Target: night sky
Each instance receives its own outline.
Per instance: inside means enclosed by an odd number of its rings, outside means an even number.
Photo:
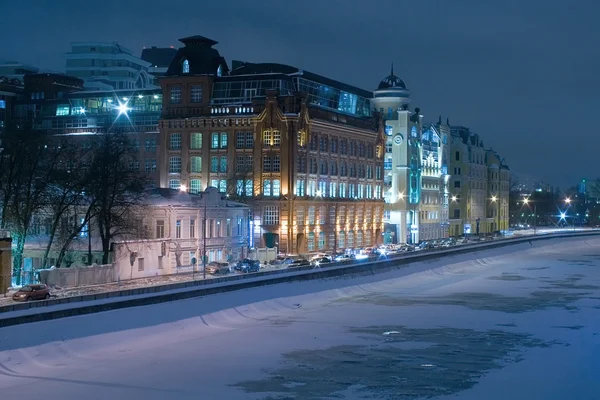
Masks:
[[[520,0],[495,2],[475,0],[361,0],[306,0],[299,2],[276,0],[213,0],[104,0],[97,2],[66,0],[0,0],[0,15],[4,37],[0,51],[0,60],[15,60],[56,71],[64,70],[63,54],[68,52],[72,41],[117,41],[139,56],[143,46],[180,46],[178,38],[199,34],[219,41],[217,48],[231,66],[231,60],[285,63],[372,91],[389,72],[391,63],[412,92],[413,105],[421,108],[427,122],[436,122],[439,115],[450,118],[451,124],[468,126],[483,137],[484,143],[504,156],[512,170],[564,188],[576,184],[583,176],[594,180],[600,173],[594,172],[600,141],[596,116],[600,105],[600,53],[598,49],[600,0]]]

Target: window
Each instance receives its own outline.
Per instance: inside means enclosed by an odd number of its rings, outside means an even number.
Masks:
[[[460,185],[460,181],[455,181],[454,184],[454,188],[458,188],[462,187]]]
[[[253,196],[253,181],[251,180],[247,180],[245,184],[245,192],[246,196],[250,197]]]
[[[314,232],[309,232],[308,235],[307,245],[307,249],[310,253],[311,252],[315,250],[315,236]]]
[[[267,130],[263,132],[263,147],[267,147],[271,146],[272,142],[272,132],[269,130]]]
[[[455,153],[455,159],[456,161],[460,161],[460,153],[461,152],[457,151]]]
[[[146,159],[145,162],[145,171],[148,172],[152,172],[156,171],[156,159]]]
[[[308,224],[310,225],[314,225],[315,223],[315,208],[314,206],[310,206],[308,209]]]
[[[297,225],[304,225],[305,222],[304,217],[304,208],[302,207],[300,207],[296,209],[296,219]]]
[[[227,133],[221,133],[220,136],[220,148],[225,149],[227,148],[228,144],[228,137]]]
[[[173,104],[177,104],[181,103],[181,96],[182,92],[180,86],[174,86],[170,88],[170,103]]]
[[[179,190],[180,188],[180,180],[178,179],[171,179],[169,182],[169,188],[172,189]]]
[[[70,108],[69,105],[58,105],[56,109],[56,116],[65,116],[69,115]]]
[[[247,132],[237,132],[236,135],[236,147],[237,149],[241,149],[245,147],[246,133]]]
[[[227,156],[221,156],[220,158],[219,171],[224,173],[227,172]]]
[[[172,150],[180,150],[181,148],[182,138],[180,133],[171,133],[169,139],[169,149]]]
[[[227,181],[223,179],[223,180],[222,180],[215,179],[211,180],[211,186],[216,188],[221,192],[226,192],[227,186]]]
[[[337,197],[337,183],[335,182],[330,182],[329,185],[329,197]]]
[[[222,65],[219,65],[217,69],[217,77],[221,77],[222,75]]]
[[[248,148],[252,149],[254,146],[254,141],[253,132],[246,132],[246,148]]]
[[[212,133],[211,138],[211,148],[214,149],[218,149],[219,147],[220,136],[219,133]]]
[[[273,143],[272,145],[276,147],[280,147],[281,143],[281,132],[276,130],[277,131],[273,131]]]
[[[280,156],[278,155],[272,157],[272,171],[275,172],[280,172]]]
[[[190,172],[193,173],[201,173],[202,171],[202,157],[200,156],[191,156],[190,159]]]
[[[263,195],[266,196],[271,196],[271,180],[267,179],[266,178],[263,182]]]
[[[453,219],[460,219],[460,209],[454,209],[453,212]]]
[[[174,156],[169,158],[169,173],[181,173],[181,168],[182,164],[181,157],[177,156]]]
[[[163,220],[157,220],[156,223],[156,237],[157,239],[164,238],[165,230],[165,221]]]
[[[278,225],[279,223],[279,207],[277,206],[265,206],[263,209],[263,224],[266,225]]]
[[[195,194],[199,193],[201,190],[201,180],[199,179],[191,179],[190,182],[190,193]]]
[[[190,71],[189,65],[189,61],[186,59],[185,59],[182,64],[182,73],[185,74],[189,73]]]
[[[236,159],[235,169],[237,173],[243,173],[246,171],[245,166],[245,156],[243,155],[238,155],[237,154]]]
[[[297,143],[298,147],[303,148],[307,147],[306,146],[307,139],[306,138],[306,131],[302,130],[299,130],[297,136]]]
[[[273,179],[272,188],[273,196],[277,197],[280,196],[280,180],[276,179],[274,181]]]
[[[264,155],[263,158],[263,172],[271,172],[271,158],[270,156]]]
[[[156,150],[157,144],[155,139],[146,139],[145,142],[145,151],[148,152],[154,152],[155,154]]]
[[[295,190],[295,195],[298,196],[305,196],[305,181],[303,180],[298,180],[296,181]]]
[[[139,169],[140,164],[138,160],[130,160],[129,163],[129,170],[134,171],[140,170]]]
[[[0,109],[5,109],[6,107],[6,101],[4,100],[0,100]]]
[[[198,103],[202,102],[203,93],[202,86],[198,85],[193,85],[191,88],[191,102],[194,103]]]
[[[192,133],[190,139],[190,149],[194,150],[198,150],[202,149],[202,140],[203,138],[202,133]]]
[[[181,238],[182,221],[180,220],[176,220],[176,238]]]
[[[218,173],[219,165],[219,158],[216,156],[211,156],[211,161],[210,172],[216,173],[217,171]]]

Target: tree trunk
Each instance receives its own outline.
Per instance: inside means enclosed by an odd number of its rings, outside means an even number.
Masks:
[[[88,224],[88,265],[92,265],[92,244],[91,231],[90,224]]]
[[[110,239],[107,235],[106,237],[102,237],[102,243],[103,251],[102,264],[108,264],[109,262],[110,243]]]
[[[25,241],[25,235],[18,234],[16,239],[15,250],[13,254],[13,276],[16,280],[16,285],[21,285],[22,279],[22,275],[21,277],[22,272],[23,256]]]
[[[48,239],[48,242],[45,250],[44,253],[42,261],[42,268],[47,268],[47,264],[49,255],[56,233],[56,232],[60,218],[56,215],[52,225],[50,235]]]

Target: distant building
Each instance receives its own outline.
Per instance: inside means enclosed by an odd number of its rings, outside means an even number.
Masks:
[[[5,62],[0,62],[0,77],[4,77],[10,80],[16,79],[22,81],[25,75],[30,74],[36,73],[40,70],[36,67],[28,65],[15,61],[9,61]]]
[[[0,75],[0,134],[4,130],[7,125],[11,122],[13,117],[12,113],[17,96],[23,93],[24,87],[23,82],[16,78],[10,78]],[[1,139],[0,141],[0,149],[1,147]]]
[[[13,116],[16,122],[54,136],[69,136],[71,140],[79,142],[83,148],[90,148],[93,141],[98,140],[99,135],[114,133],[124,133],[131,139],[133,144],[139,149],[138,158],[130,161],[130,168],[146,172],[154,186],[158,185],[157,157],[158,123],[162,107],[162,93],[160,88],[125,90],[87,90],[83,88],[84,80],[70,76],[55,74],[35,74],[26,76],[22,95],[16,97]]]
[[[151,64],[149,68],[148,67],[148,72],[155,77],[159,77],[165,75],[172,60],[177,52],[177,49],[170,47],[164,48],[160,48],[153,46],[152,47],[143,49],[141,55],[141,59]]]
[[[131,51],[115,42],[110,43],[94,42],[72,43],[72,50],[66,54],[66,74],[80,78],[84,80],[87,88],[100,90],[121,89],[139,89],[155,87],[154,78],[148,71],[151,64],[133,55]]]

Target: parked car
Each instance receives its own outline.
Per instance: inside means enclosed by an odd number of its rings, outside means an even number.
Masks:
[[[242,273],[259,272],[260,268],[260,262],[257,260],[249,260],[244,263],[241,266],[240,270]]]
[[[323,265],[324,264],[326,265],[331,263],[333,261],[328,257],[314,258],[314,256],[311,260],[311,264],[317,266]]]
[[[290,264],[288,264],[288,268],[292,268],[297,267],[310,265],[310,263],[307,259],[301,258],[294,260],[294,262]]]
[[[49,299],[50,297],[50,290],[48,286],[44,284],[37,284],[35,285],[27,285],[23,286],[20,290],[13,294],[13,301],[27,301]]]
[[[311,262],[325,258],[329,259],[329,261],[331,261],[332,257],[329,255],[325,253],[319,253],[315,255],[310,259]]]
[[[354,261],[356,258],[354,254],[343,254],[336,256],[334,260],[338,262],[343,261]]]
[[[218,262],[214,261],[209,263],[206,267],[206,272],[213,275],[223,274],[227,274],[231,272],[229,264],[224,262]]]
[[[242,259],[235,264],[234,268],[236,271],[240,271],[242,270],[244,266],[248,266],[251,263],[255,261],[255,260],[254,260],[246,258]]]

